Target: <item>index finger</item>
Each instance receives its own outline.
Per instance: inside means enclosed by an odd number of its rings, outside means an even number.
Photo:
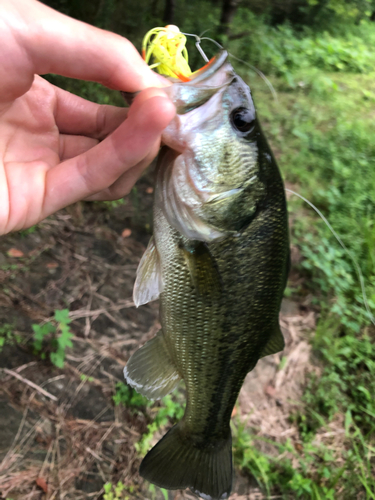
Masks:
[[[161,87],[169,85],[168,81],[151,70],[142,59],[133,45],[126,39],[116,34],[105,31],[64,15],[34,0],[20,0],[16,2],[5,2],[5,22],[9,27],[21,49],[17,53],[17,77],[20,78],[19,69],[27,70],[29,75],[52,73],[74,78],[99,82],[110,88],[130,92],[138,91],[148,87]]]

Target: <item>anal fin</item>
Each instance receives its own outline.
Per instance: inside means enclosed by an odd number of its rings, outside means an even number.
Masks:
[[[180,380],[180,376],[175,367],[168,351],[162,331],[161,329],[156,336],[150,340],[133,354],[129,360],[124,370],[124,375],[128,384],[141,394],[150,399],[160,399],[172,392]]]
[[[268,342],[262,351],[260,357],[263,357],[269,355],[274,354],[284,349],[285,345],[284,337],[283,336],[280,330],[280,328],[278,324],[277,325],[272,334]]]

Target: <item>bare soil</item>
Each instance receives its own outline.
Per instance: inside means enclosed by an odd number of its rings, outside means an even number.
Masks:
[[[116,207],[99,203],[79,203],[42,222],[34,231],[8,235],[0,240],[0,326],[6,325],[21,338],[21,342],[7,342],[0,354],[0,500],[83,500],[103,498],[103,484],[109,481],[115,484],[120,480],[133,490],[127,497],[153,499],[152,495],[137,473],[141,458],[133,448],[151,420],[151,416],[112,404],[116,381],[123,381],[123,369],[131,353],[158,331],[158,303],[154,302],[137,309],[132,302],[132,291],[137,265],[150,237],[152,224],[152,174],[141,179],[129,197]],[[298,433],[289,420],[290,411],[299,403],[306,371],[314,369],[309,363],[310,348],[305,335],[315,326],[315,313],[311,311],[307,299],[304,303],[284,300],[281,321],[287,344],[284,353],[268,357],[260,361],[254,371],[248,375],[240,395],[236,418],[246,421],[255,433],[277,440],[289,437],[298,442]],[[32,351],[32,325],[50,321],[56,309],[66,309],[70,312],[74,348],[68,349],[64,369],[58,369]],[[263,496],[251,478],[242,476],[237,472],[232,500],[260,500]],[[169,492],[169,499],[179,500],[196,498],[186,492]],[[292,273],[291,280],[298,280],[299,276]],[[158,490],[155,498],[164,498]],[[287,357],[280,366],[281,355]]]

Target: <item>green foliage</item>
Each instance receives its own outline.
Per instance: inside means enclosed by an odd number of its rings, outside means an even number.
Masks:
[[[354,498],[361,492],[368,494],[357,498],[374,498],[375,482],[372,463],[375,457],[375,449],[368,444],[363,435],[352,419],[350,411],[346,413],[346,448],[335,450],[318,442],[303,442],[297,446],[288,440],[284,443],[276,443],[254,436],[240,423],[232,427],[235,464],[251,474],[268,496],[278,493],[282,498],[289,499],[299,498],[309,500],[335,500],[339,498]],[[264,443],[275,448],[273,453],[265,453],[258,450]],[[338,488],[343,491],[345,496],[337,495]]]
[[[126,407],[134,409],[145,408],[152,406],[153,402],[149,400],[124,383],[122,382],[117,382],[115,388],[115,395],[113,396],[113,400],[116,406],[121,404]]]
[[[46,359],[48,353],[51,362],[58,368],[63,368],[64,366],[66,352],[66,348],[73,347],[71,339],[75,336],[71,332],[69,325],[71,321],[69,318],[69,312],[68,308],[63,310],[55,310],[54,318],[54,322],[48,322],[42,325],[32,325],[34,336],[33,346],[36,353],[40,354],[42,359]]]
[[[259,19],[246,9],[240,9],[236,18],[236,29],[240,32],[249,32],[248,36],[229,42],[229,48],[232,53],[250,63],[257,66],[265,73],[271,73],[286,77],[289,81],[293,81],[293,72],[313,67],[328,71],[341,71],[359,73],[367,73],[373,70],[375,63],[375,53],[371,48],[375,42],[375,26],[371,23],[364,24],[358,32],[347,31],[341,35],[333,35],[327,32],[315,33],[308,31],[298,32],[287,24],[275,28],[259,22]]]
[[[5,344],[16,344],[21,342],[22,340],[21,336],[13,331],[13,325],[6,323],[0,326],[0,352],[1,352]]]
[[[375,175],[373,164],[375,157],[375,149],[369,124],[356,122],[354,119],[350,124],[345,120],[329,131],[309,128],[304,123],[299,130],[307,136],[301,139],[302,148],[299,157],[303,157],[306,174],[316,179],[316,188],[308,197],[328,218],[335,230],[341,237],[355,260],[360,266],[365,279],[366,289],[370,309],[375,312],[375,263],[374,259]],[[332,294],[335,298],[330,308],[330,312],[340,317],[340,322],[348,331],[357,332],[369,321],[364,305],[364,301],[359,279],[352,259],[341,248],[323,221],[316,221],[314,232],[306,231],[307,221],[297,222],[295,233],[306,259],[303,263],[303,267],[311,272],[313,286],[325,296]],[[348,103],[348,95],[341,97]]]
[[[293,224],[292,242],[300,248],[303,258],[300,269],[306,279],[297,292],[289,289],[288,294],[311,293],[314,303],[320,307],[320,319],[313,343],[314,352],[321,367],[321,375],[311,375],[306,386],[300,408],[291,418],[298,427],[301,441],[297,449],[288,442],[277,446],[273,453],[263,453],[261,443],[247,431],[239,429],[234,438],[236,463],[255,476],[262,489],[272,495],[280,494],[284,498],[320,499],[373,498],[375,490],[374,450],[375,422],[375,353],[374,332],[365,309],[359,281],[352,259],[340,246],[327,227],[309,207],[293,196],[288,203]],[[329,220],[362,270],[370,310],[375,314],[375,147],[373,139],[373,113],[375,98],[374,74],[358,75],[337,72],[328,74],[317,68],[293,69],[286,67],[283,77],[273,81],[279,92],[277,102],[273,102],[260,80],[251,80],[263,126],[279,159],[285,178],[294,185],[292,189],[300,193],[315,204]],[[331,424],[342,421],[341,415],[345,415],[345,443],[327,448],[315,436]],[[290,78],[285,78],[286,71],[290,71]]]
[[[375,147],[373,139],[373,101],[375,89],[373,76],[327,75],[311,70],[295,74],[295,79],[301,85],[295,89],[282,83],[278,102],[273,102],[265,96],[257,101],[264,125],[274,147],[280,153],[280,163],[289,182],[299,184],[297,190],[314,204],[324,214],[350,251],[351,256],[345,253],[326,225],[307,205],[293,197],[290,201],[290,212],[294,219],[292,241],[299,246],[304,257],[302,268],[307,271],[308,285],[324,314],[330,314],[346,333],[356,334],[370,322],[365,309],[359,278],[351,255],[361,267],[370,309],[375,313],[375,201],[375,171],[373,167],[375,158]]]
[[[234,454],[235,463],[254,477],[262,489],[269,495],[276,490],[284,498],[299,498],[315,500],[335,500],[335,488],[338,478],[338,471],[332,469],[333,463],[332,453],[325,446],[307,443],[297,451],[291,441],[287,440],[285,444],[276,444],[266,440],[257,438],[248,431],[242,423],[232,426]],[[258,448],[262,441],[277,448],[273,454],[262,453]]]
[[[34,225],[24,230],[19,231],[19,234],[23,237],[36,232],[38,227],[36,226],[38,225]]]
[[[134,486],[126,486],[120,481],[116,484],[118,485],[114,485],[109,482],[104,484],[103,488],[104,492],[103,499],[106,500],[129,500],[130,496],[126,493],[134,494]]]
[[[375,400],[373,396],[375,392],[375,343],[364,331],[357,335],[343,335],[334,327],[327,321],[319,323],[313,345],[323,362],[323,371],[320,377],[312,376],[307,384],[304,400],[308,408],[314,408],[317,413],[311,413],[309,417],[311,428],[318,428],[322,424],[316,419],[316,415],[322,415],[330,419],[339,411],[345,413],[350,412],[356,425],[366,433],[375,433]]]
[[[155,500],[156,496],[156,487],[154,484],[150,483],[148,488],[150,493],[151,493],[151,500]],[[158,488],[159,490],[162,494],[164,498],[164,500],[168,500],[168,491],[162,488]]]
[[[113,397],[115,405],[121,404],[126,407],[132,409],[136,412],[144,411],[146,408],[150,408],[153,415],[153,421],[147,425],[147,431],[136,445],[137,451],[142,455],[147,453],[155,433],[160,429],[164,427],[170,422],[174,423],[183,417],[185,405],[181,403],[180,398],[173,397],[172,395],[168,395],[160,401],[160,406],[155,407],[153,402],[144,397],[122,382],[116,383],[116,391]]]
[[[161,407],[157,409],[152,423],[147,426],[147,431],[136,445],[136,450],[143,456],[150,448],[151,442],[156,432],[165,426],[171,421],[175,423],[181,419],[184,413],[185,404],[174,401],[171,395],[168,395],[161,400]]]

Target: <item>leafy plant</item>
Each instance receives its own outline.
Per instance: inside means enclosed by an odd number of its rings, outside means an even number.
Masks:
[[[239,57],[256,65],[265,73],[272,73],[283,77],[294,86],[296,86],[294,75],[297,71],[313,67],[326,71],[364,73],[369,73],[374,69],[375,55],[370,49],[375,39],[375,31],[373,23],[362,23],[360,30],[348,29],[343,33],[332,34],[328,32],[314,32],[310,30],[297,30],[287,23],[275,27],[259,22],[259,17],[245,7],[238,10],[235,22],[237,32],[248,33],[249,36],[233,37],[234,40],[229,42],[230,51]]]
[[[5,344],[9,344],[20,343],[22,339],[21,340],[21,336],[13,331],[13,325],[7,323],[0,326],[0,353]]]
[[[144,408],[152,406],[153,402],[146,398],[124,383],[122,382],[117,382],[115,388],[115,393],[113,396],[113,400],[116,406],[121,404],[126,407],[137,409]]]
[[[141,439],[135,446],[137,451],[143,456],[148,450],[155,433],[161,428],[167,425],[170,421],[174,422],[180,420],[184,413],[185,404],[175,400],[176,396],[168,395],[160,400],[160,406],[154,406],[154,402],[149,400],[122,382],[116,383],[116,392],[113,398],[115,405],[121,404],[138,412],[153,407],[151,411],[153,415],[153,421],[147,425],[147,431],[143,435]]]
[[[233,424],[232,430],[235,464],[251,474],[269,497],[271,493],[280,495],[284,499],[298,498],[308,500],[335,500],[339,498],[353,498],[361,491],[373,491],[374,483],[374,477],[371,471],[371,461],[374,456],[374,449],[367,445],[354,423],[348,417],[348,427],[356,429],[352,434],[349,430],[347,434],[349,449],[339,450],[339,457],[335,456],[335,451],[318,442],[298,443],[298,448],[289,439],[284,443],[278,443],[252,435],[243,423]],[[264,453],[259,450],[261,443],[267,443],[268,449],[274,447],[274,453]],[[340,485],[348,496],[342,497],[337,495],[337,488]],[[370,496],[365,498],[374,498]]]
[[[156,496],[156,488],[154,484],[150,483],[149,488],[148,487],[150,494],[151,492],[151,500],[155,500]],[[162,494],[164,498],[164,500],[168,500],[168,494],[167,490],[163,489],[164,488],[159,488],[159,489]]]
[[[104,484],[103,488],[105,493],[104,492],[103,499],[106,500],[128,500],[129,496],[126,493],[129,491],[131,494],[135,488],[131,486],[127,488],[120,480],[117,485],[113,485],[109,482]]]
[[[143,456],[149,449],[153,438],[156,432],[161,428],[165,427],[170,421],[174,423],[182,418],[184,412],[185,404],[174,401],[171,395],[166,395],[161,401],[161,407],[157,409],[153,422],[147,425],[147,433],[144,433],[140,441],[135,446],[136,450]]]
[[[304,401],[308,408],[314,408],[318,413],[310,413],[309,419],[313,428],[321,427],[321,422],[317,422],[317,414],[330,419],[339,411],[346,413],[350,412],[354,423],[366,434],[375,435],[375,401],[373,397],[375,393],[375,343],[364,331],[360,336],[348,335],[343,336],[336,330],[331,328],[328,321],[319,324],[316,335],[313,341],[313,345],[324,364],[321,377],[311,376],[308,382],[304,396]]]
[[[34,336],[33,346],[35,351],[40,355],[42,359],[46,359],[48,353],[51,362],[58,368],[63,368],[64,366],[66,352],[66,348],[73,347],[72,341],[73,335],[69,327],[70,322],[68,309],[62,310],[55,310],[53,322],[48,322],[42,325],[32,325]]]

